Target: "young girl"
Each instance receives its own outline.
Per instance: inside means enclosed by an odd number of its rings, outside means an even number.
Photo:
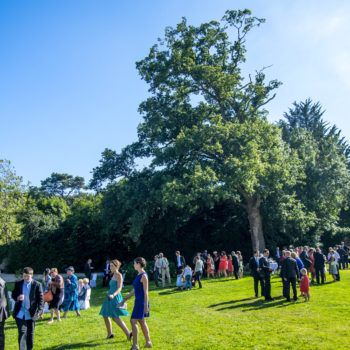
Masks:
[[[309,288],[310,282],[307,274],[307,270],[304,268],[302,268],[301,271],[302,276],[300,282],[300,290],[302,295],[305,299],[305,301],[309,301],[310,299],[310,295]]]
[[[113,338],[111,319],[120,327],[125,334],[128,340],[132,339],[131,338],[132,334],[129,330],[125,324],[120,318],[120,316],[127,316],[128,314],[127,310],[119,307],[119,303],[123,303],[123,298],[121,292],[123,285],[123,279],[122,275],[119,271],[121,264],[117,259],[113,259],[115,260],[110,261],[110,268],[113,275],[109,283],[109,291],[100,311],[100,315],[103,316],[107,332],[107,339]]]
[[[338,270],[338,265],[336,261],[334,256],[333,255],[330,259],[329,268],[329,273],[332,275],[334,282],[337,280]]]
[[[144,269],[146,266],[146,261],[143,257],[139,257],[134,260],[134,269],[139,273],[136,277],[133,282],[133,291],[131,291],[119,305],[120,307],[130,298],[135,295],[135,301],[133,311],[131,317],[132,330],[133,340],[133,345],[131,350],[139,350],[138,341],[138,323],[140,324],[142,331],[146,341],[145,348],[152,348],[152,343],[150,338],[149,329],[145,319],[145,317],[149,317],[149,305],[148,288],[149,284],[147,275]]]

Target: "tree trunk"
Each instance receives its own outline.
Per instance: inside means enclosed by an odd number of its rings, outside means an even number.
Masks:
[[[263,233],[262,220],[260,212],[260,206],[261,200],[257,195],[252,197],[246,197],[246,207],[250,228],[253,251],[258,249],[261,253],[265,248],[265,241]]]

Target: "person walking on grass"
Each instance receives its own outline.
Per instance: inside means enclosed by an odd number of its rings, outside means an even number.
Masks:
[[[64,291],[64,301],[62,305],[62,308],[64,312],[63,317],[65,319],[68,312],[69,311],[75,311],[77,316],[80,317],[80,308],[78,300],[78,279],[76,275],[74,273],[75,271],[73,266],[69,266],[66,271],[67,275],[67,279],[65,280]]]
[[[197,255],[195,262],[194,276],[195,280],[194,285],[194,288],[197,280],[198,282],[199,288],[202,288],[201,277],[202,277],[203,269],[204,265],[202,259],[198,256]]]
[[[61,321],[59,308],[63,302],[64,296],[64,280],[62,276],[58,274],[58,269],[56,268],[52,268],[51,271],[51,280],[49,286],[49,290],[51,290],[53,297],[52,301],[49,304],[49,309],[51,313],[51,317],[49,321],[48,320],[48,324],[52,324],[54,321],[54,314],[56,314],[57,321],[59,322]]]
[[[22,273],[23,279],[16,282],[12,293],[12,297],[15,302],[13,317],[15,318],[18,329],[18,341],[20,350],[32,350],[34,345],[34,334],[35,324],[38,318],[42,313],[44,305],[42,285],[33,279],[33,269],[30,267],[25,267]]]
[[[112,326],[111,319],[120,327],[126,336],[129,341],[132,336],[132,331],[131,333],[125,324],[121,319],[120,316],[128,316],[128,311],[124,308],[119,307],[118,305],[123,302],[123,297],[121,292],[123,285],[123,277],[119,270],[121,264],[119,260],[115,259],[110,262],[110,268],[113,275],[109,283],[109,289],[106,298],[103,303],[100,311],[100,315],[103,316],[107,332],[107,339],[113,338]]]
[[[300,291],[306,302],[310,300],[310,291],[309,293],[310,285],[310,281],[308,277],[308,273],[306,268],[302,268],[301,271],[301,277],[302,275],[300,282]]]
[[[145,318],[149,317],[149,298],[148,294],[149,284],[147,273],[145,271],[146,261],[143,257],[139,257],[134,260],[134,269],[139,273],[136,277],[133,282],[133,289],[124,299],[120,304],[119,302],[119,307],[123,307],[124,303],[128,300],[133,296],[135,296],[135,301],[134,306],[131,317],[132,332],[133,340],[133,344],[131,350],[139,350],[138,341],[138,324],[140,324],[142,331],[146,341],[145,348],[152,348],[152,343],[150,337],[149,329]]]

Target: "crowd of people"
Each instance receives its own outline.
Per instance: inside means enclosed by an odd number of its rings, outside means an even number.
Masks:
[[[58,322],[61,322],[61,310],[64,319],[69,311],[74,311],[79,318],[80,316],[81,301],[85,301],[87,295],[90,291],[89,278],[78,280],[73,266],[66,268],[66,278],[59,274],[57,268],[46,269],[41,283],[33,278],[34,272],[31,267],[25,267],[22,272],[22,278],[15,283],[12,293],[8,293],[5,281],[0,276],[0,350],[5,350],[5,342],[4,325],[11,312],[10,306],[11,302],[9,294],[14,302],[12,314],[16,322],[18,330],[18,345],[20,350],[31,350],[34,346],[34,331],[37,320],[42,318],[46,302],[50,311],[49,325],[53,323],[55,314]],[[139,336],[138,328],[139,324],[146,340],[145,348],[151,348],[152,344],[146,319],[149,315],[149,303],[148,292],[149,286],[148,277],[145,271],[146,259],[139,257],[134,260],[134,268],[137,273],[132,290],[124,299],[121,292],[123,285],[123,276],[119,271],[121,263],[116,259],[109,262],[109,289],[100,311],[105,323],[107,332],[107,338],[110,339],[114,337],[111,320],[115,322],[124,332],[128,340],[132,342],[132,350],[139,350],[138,341]],[[131,331],[120,317],[130,315],[125,302],[135,296],[135,301],[131,317]],[[88,270],[84,269],[87,276]]]
[[[278,248],[273,256],[267,248],[261,253],[256,250],[247,265],[254,280],[254,294],[256,298],[264,297],[265,301],[274,300],[271,295],[271,274],[277,270],[282,280],[283,289],[282,293],[287,301],[291,301],[290,288],[293,292],[293,300],[298,300],[297,283],[299,283],[300,292],[306,301],[310,301],[310,286],[314,283],[322,284],[326,282],[327,266],[333,281],[340,281],[340,269],[348,269],[350,249],[343,243],[334,247],[329,248],[328,252],[322,252],[321,247],[289,247],[282,250]],[[42,317],[45,301],[51,314],[49,324],[54,323],[54,314],[60,323],[62,310],[64,319],[69,311],[73,311],[80,317],[81,302],[86,300],[86,296],[90,293],[89,278],[93,269],[91,258],[85,265],[85,279],[78,280],[73,266],[66,268],[66,278],[60,275],[57,268],[46,269],[41,283],[33,279],[33,268],[25,267],[22,272],[22,279],[16,282],[11,296],[15,303],[13,313],[18,329],[18,338],[19,350],[33,350],[35,322]],[[120,271],[121,264],[119,260],[107,260],[104,271],[103,285],[109,288],[99,314],[104,318],[108,339],[115,338],[112,329],[112,320],[121,328],[127,339],[132,342],[131,350],[139,349],[139,324],[146,342],[144,347],[152,348],[149,329],[146,320],[150,313],[148,292],[149,288],[149,280],[146,271],[146,259],[139,257],[134,260],[133,265],[137,275],[133,282],[133,290],[124,298],[122,294],[123,282],[123,275]],[[198,284],[199,288],[203,288],[201,280],[203,275],[208,278],[233,276],[236,280],[243,277],[244,267],[243,257],[239,250],[228,255],[224,250],[220,254],[215,250],[211,255],[206,250],[201,253],[197,253],[189,264],[180,251],[176,251],[174,260],[176,271],[176,288],[190,290]],[[154,257],[153,276],[156,287],[171,285],[171,279],[169,261],[163,253],[159,253]],[[10,314],[10,301],[5,282],[0,276],[0,350],[5,349],[4,323]],[[126,301],[135,296],[135,301],[131,317],[131,330],[120,317],[129,315]]]

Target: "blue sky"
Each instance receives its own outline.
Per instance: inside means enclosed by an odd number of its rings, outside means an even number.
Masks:
[[[32,1],[0,0],[0,159],[10,159],[17,173],[36,186],[53,172],[65,172],[90,178],[93,167],[97,166],[102,152],[106,147],[118,150],[136,139],[136,128],[141,119],[137,111],[139,103],[148,96],[147,87],[140,79],[135,68],[135,62],[143,58],[150,48],[163,33],[166,26],[175,25],[185,16],[190,24],[198,24],[204,21],[221,18],[226,9],[250,8],[257,17],[263,17],[268,20],[263,26],[253,32],[248,39],[248,60],[244,71],[251,72],[264,66],[273,65],[266,73],[270,79],[277,78],[283,82],[274,101],[268,105],[271,121],[278,120],[294,101],[304,100],[308,97],[320,102],[326,110],[325,119],[340,128],[350,141],[350,125],[348,121],[348,101],[350,97],[350,1],[257,0],[253,1],[191,0],[162,1],[158,0],[110,0],[98,1],[88,0]]]

